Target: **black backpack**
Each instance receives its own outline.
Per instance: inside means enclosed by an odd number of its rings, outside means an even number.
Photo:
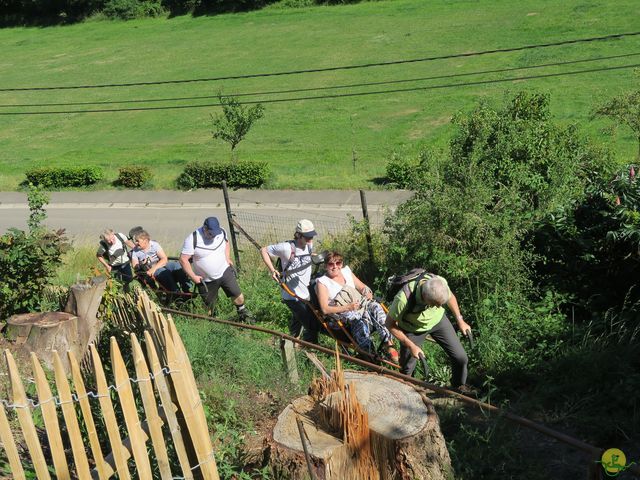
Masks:
[[[198,246],[197,241],[197,231],[192,232],[192,237],[194,252],[196,248],[213,251],[216,250],[227,241],[228,241],[226,231],[223,229],[221,229],[224,236],[223,241],[217,246],[213,248],[210,248],[202,246]]]
[[[130,259],[131,255],[130,249],[126,242],[126,240],[120,233],[114,232],[116,237],[122,244],[124,251]],[[109,254],[110,245],[104,240],[100,240],[100,245],[105,251],[103,257],[108,263],[110,259]]]
[[[416,302],[417,289],[421,280],[426,277],[430,277],[434,275],[421,268],[415,268],[402,275],[397,274],[392,276],[387,279],[387,289],[386,300],[391,303],[402,288],[408,301],[404,311],[411,312],[415,309]],[[415,285],[413,289],[410,289],[408,284],[415,280]]]
[[[283,277],[286,277],[287,272],[293,260],[296,256],[295,252],[296,244],[295,240],[289,240],[288,242],[291,246],[291,254],[288,260],[287,266],[283,268],[282,260],[279,256],[276,261],[275,268],[281,272],[282,272]],[[311,256],[313,252],[313,245],[308,245],[308,249],[309,253],[301,256]],[[313,262],[309,263],[309,267],[313,267]],[[306,265],[304,269],[307,269]]]

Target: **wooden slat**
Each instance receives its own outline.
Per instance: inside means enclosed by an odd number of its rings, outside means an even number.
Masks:
[[[135,334],[130,334],[134,363],[140,391],[146,416],[146,420],[149,430],[154,450],[158,464],[158,468],[160,475],[163,480],[168,480],[172,478],[167,450],[162,431],[162,427],[163,423],[158,413],[156,402],[147,364],[142,350]]]
[[[207,425],[207,421],[202,404],[198,386],[194,375],[187,351],[174,323],[172,316],[168,315],[165,323],[167,332],[165,335],[173,345],[176,356],[176,360],[181,366],[180,368],[185,372],[182,377],[190,387],[185,390],[191,394],[191,403],[195,420],[202,430],[200,438],[201,438],[203,451],[209,452],[206,457],[211,458],[212,467],[209,468],[212,478],[218,478],[217,466],[213,457],[213,448]]]
[[[147,356],[151,365],[151,369],[155,376],[154,383],[161,400],[163,408],[174,444],[183,475],[187,479],[192,480],[193,476],[181,431],[177,419],[175,412],[175,406],[172,401],[170,391],[165,376],[160,372],[162,368],[160,364],[153,340],[149,331],[145,331],[145,344],[147,352]]]
[[[110,337],[110,349],[112,365],[120,403],[129,435],[137,472],[140,478],[151,478],[152,476],[146,445],[146,436],[140,427],[140,420],[138,416],[133,391],[127,370],[115,337]]]
[[[70,475],[63,447],[62,437],[58,420],[56,408],[56,404],[53,398],[52,392],[43,370],[35,353],[31,352],[32,371],[33,371],[37,391],[49,444],[57,477],[62,480],[70,479]]]
[[[9,463],[14,480],[25,480],[25,475],[14,439],[12,434],[10,425],[5,411],[4,404],[0,402],[0,440],[2,441]]]
[[[4,351],[10,378],[12,398],[13,403],[21,406],[16,408],[16,413],[37,475],[39,479],[50,479],[50,476],[41,446],[39,441],[34,423],[28,406],[26,394],[14,358],[8,349]]]
[[[99,355],[94,345],[90,344],[90,351],[93,364],[99,398],[99,402],[101,407],[111,447],[113,454],[117,472],[120,479],[131,479],[127,464],[127,459],[120,435],[117,421],[111,400],[107,382]]]
[[[192,373],[189,363],[176,349],[169,331],[170,327],[166,324],[164,335],[166,343],[166,349],[169,367],[173,371],[171,375],[180,409],[185,419],[198,459],[198,463],[202,463],[200,469],[205,479],[219,480],[219,477],[207,426],[206,419],[203,423],[204,414],[198,390],[194,389],[189,377]]]
[[[90,470],[82,436],[76,414],[70,389],[62,363],[57,351],[53,351],[53,358],[55,379],[58,393],[64,418],[72,449],[76,473],[80,480],[91,479]]]
[[[108,466],[105,461],[100,445],[99,439],[91,411],[91,406],[89,401],[79,365],[77,360],[72,352],[68,350],[67,354],[72,373],[72,377],[79,400],[84,422],[89,438],[89,442],[95,463],[98,476],[100,480],[106,480],[111,476],[108,472]]]

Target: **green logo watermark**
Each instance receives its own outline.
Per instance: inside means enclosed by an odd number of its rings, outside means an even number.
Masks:
[[[614,448],[610,448],[604,452],[599,462],[601,465],[606,475],[610,477],[615,477],[636,463],[634,462],[627,465],[626,455],[620,449]]]

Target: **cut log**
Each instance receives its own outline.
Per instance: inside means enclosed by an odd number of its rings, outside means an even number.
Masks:
[[[302,419],[309,458],[315,477],[320,480],[362,478],[361,450],[368,449],[367,454],[373,457],[374,470],[366,475],[367,479],[424,479],[443,480],[452,476],[451,462],[439,425],[438,417],[430,400],[410,385],[397,380],[372,373],[346,371],[344,375],[345,384],[354,386],[347,391],[353,391],[368,418],[368,438],[361,441],[355,450],[343,440],[343,432],[337,427],[334,414],[343,394],[339,391],[332,393],[319,402],[308,396],[298,398],[280,414],[272,436],[270,462],[275,474],[286,478],[299,479],[308,478],[308,467],[295,418]]]
[[[97,313],[106,284],[104,278],[97,278],[86,284],[72,285],[65,312],[30,313],[15,315],[8,319],[5,334],[6,338],[14,344],[15,349],[27,354],[34,352],[47,368],[53,369],[53,350],[58,351],[66,372],[70,371],[66,353],[69,349],[78,358],[82,358],[87,350],[88,344],[94,340],[100,329]]]

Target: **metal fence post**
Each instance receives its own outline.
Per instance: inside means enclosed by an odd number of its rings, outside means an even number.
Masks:
[[[367,207],[366,196],[364,190],[360,190],[360,194],[362,210],[365,223],[366,233],[366,237],[369,259],[372,266],[374,265],[374,255],[373,251],[370,224]]]
[[[237,271],[241,270],[240,258],[237,244],[236,231],[233,224],[232,219],[232,215],[229,198],[226,181],[223,180],[222,184],[223,194],[224,198],[228,224],[230,230],[230,234],[231,240],[236,266]]]

